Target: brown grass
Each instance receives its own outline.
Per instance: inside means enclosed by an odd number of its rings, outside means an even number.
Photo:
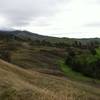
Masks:
[[[100,100],[100,89],[86,85],[86,84],[79,83],[72,81],[71,81],[67,79],[54,76],[46,74],[43,74],[35,71],[31,71],[23,69],[20,68],[14,65],[8,63],[4,61],[0,60],[0,100]]]

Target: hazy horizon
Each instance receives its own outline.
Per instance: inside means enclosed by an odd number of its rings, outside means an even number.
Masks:
[[[43,35],[59,37],[81,38],[93,38],[100,37],[100,0],[35,0],[0,0],[0,29],[10,30],[14,29],[21,30],[27,30],[31,32],[36,33]]]

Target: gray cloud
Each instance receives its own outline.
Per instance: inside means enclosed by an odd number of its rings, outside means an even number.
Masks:
[[[13,26],[23,26],[29,24],[29,22],[32,20],[36,20],[34,19],[42,16],[49,16],[53,14],[57,11],[57,5],[58,5],[63,2],[70,1],[68,0],[0,0],[0,15],[2,15],[8,20],[8,24],[9,24]]]

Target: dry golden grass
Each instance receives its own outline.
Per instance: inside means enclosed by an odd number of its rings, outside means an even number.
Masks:
[[[98,88],[86,85],[87,84],[78,83],[67,79],[54,76],[37,72],[36,71],[32,71],[26,70],[12,64],[6,62],[2,60],[0,60],[0,100],[100,100],[100,88]]]

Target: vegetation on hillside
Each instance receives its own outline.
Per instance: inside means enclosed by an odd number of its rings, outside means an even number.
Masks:
[[[64,77],[60,77],[51,75],[45,74],[30,70],[26,70],[17,66],[14,65],[1,60],[0,61],[0,100],[99,100],[100,98],[100,89],[84,84],[69,80],[70,79],[65,79]]]
[[[91,100],[91,99],[95,100],[99,100],[100,98],[100,90],[99,92],[100,84],[100,80],[99,82],[100,76],[100,62],[99,64],[100,58],[100,45],[99,40],[95,39],[81,39],[83,40],[77,39],[70,39],[62,38],[48,37],[42,36],[35,34],[28,33],[24,31],[22,32],[16,31],[14,35],[13,34],[14,32],[3,34],[0,33],[0,58],[6,61],[8,62],[5,62],[1,60],[0,61],[0,99],[3,100],[34,100],[32,99],[39,100]],[[9,33],[10,35],[7,34]]]
[[[87,76],[90,77],[100,79],[100,48],[97,48],[97,44],[95,47],[95,44],[91,43],[92,44],[85,47],[87,48],[83,49],[82,50],[82,46],[83,45],[79,44],[78,48],[73,48],[75,47],[71,48],[68,48],[67,50],[68,52],[66,60],[66,65],[68,65],[71,69],[72,67],[72,70],[82,73],[82,74]]]

